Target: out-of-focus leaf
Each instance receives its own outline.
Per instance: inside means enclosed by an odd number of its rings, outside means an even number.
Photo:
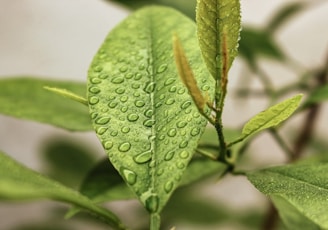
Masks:
[[[305,108],[313,104],[320,103],[324,102],[328,100],[328,84],[327,84],[318,88],[312,92],[311,93],[307,98],[303,105],[303,108]]]
[[[260,57],[265,57],[280,60],[284,59],[284,55],[282,51],[281,51],[279,47],[273,39],[274,38],[265,31],[258,29],[248,27],[244,27],[240,35],[241,37],[239,51],[240,55],[245,58],[246,61],[253,66],[255,64],[255,60]]]
[[[12,159],[8,156],[0,152],[0,160],[1,164],[0,171],[0,198],[7,200],[20,200],[43,199],[45,198],[68,203],[78,206],[94,214],[103,220],[115,229],[125,229],[125,228],[118,218],[110,211],[94,204],[91,200],[79,193],[61,184],[25,167]]]
[[[83,143],[77,143],[73,140],[69,140],[56,137],[52,137],[50,140],[45,142],[41,151],[43,161],[44,173],[54,179],[68,186],[75,188],[80,185],[81,181],[83,177],[93,166],[95,162],[95,157],[89,150],[88,152],[89,147],[83,145]]]
[[[6,78],[0,79],[0,113],[22,119],[26,119],[48,124],[74,131],[87,131],[92,130],[91,121],[88,112],[88,108],[79,103],[73,101],[62,97],[46,90],[42,87],[48,86],[67,89],[79,95],[86,95],[86,85],[83,83],[64,81],[58,81],[32,78],[27,77],[25,78]]]
[[[173,0],[106,0],[110,2],[115,2],[123,5],[127,7],[132,9],[136,9],[149,5],[159,5],[171,7],[176,9],[193,19],[195,19],[195,14],[196,0],[177,0],[179,1]]]
[[[305,164],[286,166],[275,167],[253,172],[247,174],[248,178],[255,186],[259,190],[263,193],[270,196],[278,209],[281,217],[288,229],[299,229],[300,226],[310,226],[312,227],[303,229],[328,229],[328,206],[328,172],[328,163],[315,163],[313,164]],[[294,211],[294,213],[290,215],[289,211]]]
[[[271,34],[275,32],[292,17],[296,14],[300,12],[301,10],[305,8],[305,3],[303,2],[295,2],[291,3],[288,3],[283,6],[271,19],[267,25],[267,29],[266,30]]]

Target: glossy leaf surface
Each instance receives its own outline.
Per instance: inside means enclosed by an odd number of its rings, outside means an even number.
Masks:
[[[92,130],[92,127],[87,107],[81,104],[48,91],[43,88],[45,86],[63,88],[71,91],[79,95],[86,95],[85,83],[81,83],[65,81],[57,81],[33,78],[25,77],[27,78],[8,78],[0,79],[0,113],[22,119],[26,119],[56,126],[62,128],[74,131],[85,131]]]
[[[289,117],[297,108],[302,98],[302,94],[301,96],[300,94],[295,96],[277,104],[258,114],[248,121],[243,128],[242,133],[242,137],[244,138],[255,133],[268,128],[274,127],[278,125]]]
[[[25,200],[46,198],[64,202],[76,205],[91,212],[104,220],[116,229],[125,229],[118,219],[114,214],[107,210],[95,205],[91,200],[79,193],[30,169],[27,168],[15,161],[8,156],[0,152],[0,160],[1,164],[0,171],[0,198],[3,198],[7,200]]]
[[[249,173],[248,178],[255,186],[261,192],[270,196],[278,209],[280,214],[288,229],[299,229],[300,225],[305,227],[301,229],[328,229],[328,216],[325,214],[328,213],[328,176],[327,172],[328,168],[328,163],[304,164],[292,166],[284,166],[271,168]],[[304,228],[307,226],[312,228]]]
[[[195,25],[191,20],[174,10],[163,7],[149,7],[136,12],[130,16],[114,29],[108,36],[95,57],[89,70],[88,85],[88,95],[89,105],[92,121],[97,134],[114,166],[132,189],[149,212],[159,212],[181,180],[182,175],[192,157],[198,141],[207,122],[199,113],[185,87],[178,76],[173,56],[172,37],[173,33],[177,34],[187,50],[186,54],[195,73],[199,88],[210,95],[213,95],[213,78],[208,78],[209,74],[202,60],[200,52],[197,48]]]
[[[202,51],[203,56],[207,66],[212,75],[216,79],[221,79],[221,77],[227,73],[232,63],[238,52],[238,44],[241,26],[240,5],[240,0],[198,0],[197,3],[196,17],[197,27],[197,32],[199,40],[199,45]]]

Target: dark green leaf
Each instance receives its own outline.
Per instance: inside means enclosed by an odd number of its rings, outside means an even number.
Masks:
[[[85,196],[65,186],[42,175],[23,166],[6,155],[0,152],[0,160],[1,164],[0,171],[0,198],[8,200],[19,200],[42,199],[46,198],[73,204],[87,210],[103,219],[103,220],[116,229],[125,229],[119,219],[111,212],[96,205]]]
[[[165,7],[149,7],[136,12],[125,20],[111,32],[95,57],[89,70],[88,97],[91,115],[94,127],[112,163],[139,198],[145,207],[151,212],[159,212],[177,186],[185,169],[193,154],[207,121],[199,113],[185,87],[178,76],[173,56],[172,37],[173,32],[177,34],[187,51],[186,53],[194,70],[200,88],[207,92],[209,96],[213,95],[214,80],[210,78],[197,47],[196,28],[192,21],[176,11]]]
[[[86,86],[82,83],[63,81],[46,80],[26,77],[28,78],[8,78],[0,79],[0,113],[22,119],[26,119],[44,123],[56,126],[73,131],[85,131],[92,130],[91,122],[88,113],[87,107],[83,105],[62,97],[46,90],[42,87],[47,86],[69,89],[69,90],[79,95],[86,95]]]
[[[321,103],[328,100],[328,84],[326,85],[324,85],[318,88],[312,92],[311,93],[308,97],[304,103],[303,107],[307,107],[313,104],[320,103]]]
[[[328,227],[328,205],[328,163],[318,163],[316,164],[303,164],[292,166],[285,166],[277,167],[261,170],[256,172],[248,173],[248,179],[254,184],[257,189],[273,198],[273,201],[278,209],[281,217],[286,225],[290,229],[300,229],[299,226],[317,226],[322,229],[327,229]],[[295,210],[293,214],[287,212]],[[314,227],[312,228],[303,228],[306,229],[317,229]]]

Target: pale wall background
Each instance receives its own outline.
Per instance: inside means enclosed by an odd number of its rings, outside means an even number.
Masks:
[[[85,81],[88,67],[93,56],[106,35],[116,24],[126,17],[128,13],[125,9],[115,5],[111,5],[101,0],[0,0],[0,77],[19,75],[26,75],[60,79],[69,79],[79,81]],[[328,1],[310,0],[306,2],[316,2],[316,5],[292,21],[280,31],[277,37],[290,56],[291,56],[305,67],[313,67],[322,65],[327,52],[328,30]],[[46,125],[18,120],[0,115],[0,149],[9,154],[15,159],[36,170],[40,169],[37,152],[42,141],[54,135],[59,135],[92,145],[100,158],[104,155],[94,133],[71,133]],[[257,26],[263,26],[276,9],[293,0],[242,0],[242,19],[245,24]],[[37,220],[42,218],[42,207],[50,204],[46,202],[38,205],[31,204],[19,205],[0,204],[0,229],[8,229],[17,221]],[[217,194],[211,195],[228,201],[237,207],[242,203],[249,205],[257,205],[256,190],[246,187],[243,196],[237,195],[232,199],[225,198],[224,194],[239,190],[241,185],[249,183],[237,177],[234,183],[221,182],[222,189],[217,190],[217,185],[212,189],[207,190],[210,195],[215,190]],[[240,105],[232,104],[227,110],[225,116],[225,123],[232,126],[240,125],[256,112],[264,108],[265,102],[260,100],[242,107],[243,111],[239,113]],[[273,145],[268,149],[267,137],[264,135],[256,141],[256,149],[265,150],[266,154],[258,157],[260,161],[279,163],[284,159],[278,147]],[[275,79],[275,85],[282,85],[295,77],[291,72],[283,67],[267,62],[265,67]],[[239,77],[230,78],[231,87],[238,83],[238,79],[243,74],[244,68],[240,60],[237,60],[231,72],[231,76],[235,75]],[[322,118],[324,123],[320,125],[319,132],[327,134],[327,122]]]

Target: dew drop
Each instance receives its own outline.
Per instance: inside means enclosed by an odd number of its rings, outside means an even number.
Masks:
[[[179,146],[180,148],[184,148],[188,145],[188,141],[185,140],[181,142]]]
[[[140,88],[140,84],[138,83],[134,83],[130,86],[134,89],[136,89]]]
[[[97,129],[96,127],[96,132],[98,135],[102,135],[109,129],[105,127],[99,127]]]
[[[181,106],[181,109],[185,109],[189,107],[191,105],[191,101],[186,101],[182,104],[181,104],[180,108]]]
[[[176,136],[177,132],[178,131],[174,128],[173,128],[169,130],[167,134],[168,136],[172,137]]]
[[[158,102],[155,104],[155,108],[159,108],[163,103],[162,102]]]
[[[98,114],[99,113],[94,112],[93,111],[90,115],[92,119],[93,119],[97,118]]]
[[[176,78],[168,78],[164,83],[165,87],[166,86],[170,85],[175,82]]]
[[[160,100],[163,100],[165,98],[165,94],[161,94],[159,97]]]
[[[91,78],[90,82],[91,80],[91,83],[96,84],[98,84],[102,82],[99,78]]]
[[[138,120],[139,116],[137,114],[131,113],[133,114],[129,114],[127,117],[128,120],[132,122]]]
[[[167,64],[163,64],[159,66],[157,70],[157,73],[160,73],[164,72],[167,68]]]
[[[144,89],[145,92],[150,93],[154,92],[156,84],[154,83],[156,82],[150,82],[148,83],[147,83]]]
[[[165,135],[160,135],[159,138],[159,140],[164,140],[165,139]]]
[[[101,74],[100,73],[99,78],[103,79],[107,79],[109,77],[108,74]]]
[[[183,152],[180,152],[179,156],[181,157],[179,158],[186,159],[189,157],[189,153],[186,151],[181,151]]]
[[[128,142],[125,142],[121,144],[118,148],[118,150],[122,152],[126,152],[130,150],[131,146],[132,145]]]
[[[122,167],[120,171],[124,178],[126,180],[128,184],[132,185],[136,183],[137,177],[136,173],[128,169]]]
[[[99,117],[95,122],[96,124],[103,125],[107,124],[110,120],[110,118],[108,117]]]
[[[180,122],[176,122],[178,123],[176,124],[178,128],[182,128],[186,126],[187,124],[187,122],[185,121],[178,121]]]
[[[153,113],[153,110],[151,109],[149,109],[145,111],[144,115],[149,118],[152,117]]]
[[[170,99],[166,100],[165,104],[170,105],[172,105],[175,101],[175,99],[173,98],[168,98]]]
[[[185,164],[182,162],[177,162],[176,165],[178,169],[182,169],[185,168]]]
[[[203,85],[201,88],[202,90],[207,91],[211,88],[210,87],[209,85]]]
[[[107,150],[111,149],[113,146],[113,142],[111,141],[106,141],[104,144],[104,148]]]
[[[156,161],[154,160],[150,162],[148,166],[151,168],[155,167],[156,165]]]
[[[174,185],[172,181],[170,181],[166,183],[165,182],[164,189],[166,193],[170,193],[172,191],[173,187],[173,185]]]
[[[127,71],[128,69],[128,67],[127,66],[123,66],[119,68],[119,71],[123,73]]]
[[[157,195],[155,194],[150,195],[147,199],[146,198],[145,205],[146,209],[151,213],[155,213],[158,209],[159,203],[159,199]]]
[[[131,79],[133,77],[133,73],[127,73],[125,76],[126,79]]]
[[[118,103],[116,102],[111,102],[107,105],[111,108],[115,108],[116,107]]]
[[[185,88],[181,88],[178,90],[178,94],[180,94],[180,95],[184,93],[185,93]]]
[[[142,78],[142,74],[140,73],[136,73],[136,74],[134,78],[136,80],[140,80]]]
[[[145,163],[151,160],[152,155],[152,151],[151,150],[147,150],[149,151],[146,151],[137,155],[134,157],[134,161],[137,163],[141,163],[139,164]]]
[[[165,154],[164,158],[166,161],[170,161],[174,156],[175,155],[175,151],[171,150],[173,151],[169,151],[169,152]]]
[[[98,103],[99,102],[99,98],[94,96],[93,96],[89,98],[89,104],[94,105]]]
[[[122,126],[122,130],[121,128],[122,133],[128,133],[130,130],[130,128],[125,126],[123,128]]]
[[[145,102],[140,100],[136,100],[138,101],[135,101],[135,106],[138,107],[143,107],[145,104]]]
[[[90,93],[98,94],[101,90],[97,87],[90,87],[89,90]]]
[[[174,93],[172,92],[176,92],[177,88],[176,86],[173,86],[169,88],[169,92]]]
[[[144,120],[143,125],[147,127],[151,127],[155,124],[155,120],[149,119],[145,120],[145,122]]]
[[[200,129],[197,127],[196,127],[192,129],[190,133],[192,135],[190,136],[195,136],[199,134],[200,133]]]
[[[113,137],[114,137],[118,135],[118,131],[114,130],[109,134]]]
[[[121,76],[119,76],[114,78],[110,81],[115,84],[119,84],[124,82],[124,78]]]
[[[101,72],[103,69],[104,68],[98,65],[94,67],[94,71],[97,72]]]
[[[125,113],[128,109],[128,107],[126,106],[122,106],[120,110],[121,110],[121,112]]]
[[[118,94],[123,94],[125,92],[125,88],[118,88],[114,91]]]
[[[165,169],[162,168],[158,169],[157,174],[157,176],[161,176],[164,172],[164,170]]]
[[[140,64],[138,68],[140,69],[138,70],[144,70],[146,67],[144,63]]]
[[[120,100],[122,102],[126,102],[128,100],[128,96],[125,95],[121,97]]]

